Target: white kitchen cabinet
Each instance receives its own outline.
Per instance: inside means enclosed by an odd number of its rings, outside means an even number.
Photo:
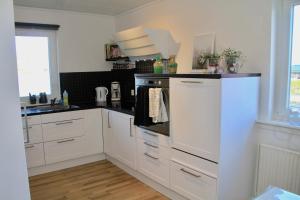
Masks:
[[[27,129],[25,128],[23,128],[23,132],[24,140],[25,143],[34,144],[43,142],[43,139],[42,128],[40,124],[38,125],[29,125],[28,127],[28,131],[29,141],[27,141]]]
[[[46,164],[50,164],[54,163],[68,160],[78,158],[85,156],[85,149],[84,151],[85,145],[85,141],[84,137],[74,137],[76,138],[71,138],[54,141],[44,143],[45,158]]]
[[[137,170],[141,173],[145,175],[159,183],[167,187],[171,186],[170,185],[170,149],[167,147],[159,145],[159,144],[152,140],[147,140],[139,138],[137,140]],[[159,137],[158,133],[156,137]],[[162,137],[167,137],[165,136],[159,136]],[[156,134],[154,133],[152,132],[152,134]]]
[[[170,83],[171,123],[171,133],[172,144],[174,148],[180,149],[213,161],[218,162],[219,158],[219,146],[220,136],[219,132],[220,128],[220,81],[212,79],[171,79]]]
[[[45,164],[44,151],[43,143],[38,143],[40,144],[26,144],[25,147],[26,156],[27,164],[27,168],[29,168],[41,166]]]
[[[103,132],[104,148],[104,152],[108,155],[112,157],[115,157],[115,152],[114,154],[115,148],[115,146],[113,134],[111,124],[111,117],[112,111],[104,109],[102,111],[102,118]]]
[[[135,170],[136,167],[136,149],[135,128],[133,125],[133,116],[114,111],[104,110],[103,115],[103,123],[105,151],[107,154],[111,156]]]
[[[68,112],[65,112],[41,115],[42,126],[43,130],[43,137],[45,142],[59,140],[74,137],[79,137],[84,135],[84,111],[72,111]]]
[[[102,124],[102,114],[101,109],[90,109],[84,111],[84,137],[86,141],[85,140],[84,150],[86,155],[91,155],[96,154],[103,153],[103,145]]]
[[[171,188],[180,194],[190,199],[205,200],[203,199],[234,200],[251,199],[253,192],[256,163],[256,150],[255,135],[252,131],[256,121],[258,104],[259,84],[260,76],[246,74],[228,75],[218,75],[216,79],[194,78],[170,78],[170,127],[171,145],[173,149],[171,159]]]

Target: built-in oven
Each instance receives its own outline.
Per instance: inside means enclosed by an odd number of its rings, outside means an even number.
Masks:
[[[167,77],[136,77],[135,80],[136,97],[135,118],[135,125],[136,125],[141,128],[155,132],[161,134],[168,136],[170,131],[169,124],[169,116],[170,111],[169,106],[169,78]],[[161,88],[164,106],[165,106],[168,118],[168,121],[156,123],[155,124],[149,116],[149,96],[148,92],[150,88]]]

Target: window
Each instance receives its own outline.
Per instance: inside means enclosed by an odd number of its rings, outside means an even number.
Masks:
[[[28,100],[29,93],[37,95],[42,92],[46,92],[49,98],[60,97],[59,80],[59,76],[56,55],[57,44],[56,37],[56,30],[45,30],[30,28],[16,28],[16,47],[17,63],[18,73],[19,89],[20,97],[24,100]]]
[[[275,18],[275,23],[276,28],[272,27],[275,34],[271,35],[276,39],[275,44],[273,44],[273,48],[275,48],[276,55],[274,59],[276,67],[275,74],[274,90],[273,113],[273,120],[285,121],[290,123],[297,122],[297,126],[300,125],[300,0],[280,0],[275,2],[280,2],[277,6]]]
[[[292,109],[300,109],[300,5],[295,5],[293,9],[292,16],[292,22],[291,45],[291,54],[290,61],[291,65],[290,74],[290,80],[289,89],[290,87],[289,96],[289,108]]]

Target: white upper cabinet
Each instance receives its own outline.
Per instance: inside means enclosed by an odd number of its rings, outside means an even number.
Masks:
[[[170,79],[170,95],[171,135],[172,147],[181,150],[186,151],[192,154],[217,162],[219,158],[219,144],[220,136],[219,132],[220,126],[220,81],[212,79],[197,79],[177,78],[175,79]]]

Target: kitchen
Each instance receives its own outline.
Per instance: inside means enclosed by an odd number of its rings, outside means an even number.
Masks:
[[[285,12],[291,5],[295,8],[293,16],[297,20],[297,2],[287,3],[280,1],[198,1],[194,0],[116,1],[81,2],[77,1],[51,1],[2,0],[1,5],[1,38],[7,38],[0,50],[1,60],[5,60],[0,85],[4,95],[1,108],[6,115],[0,118],[3,125],[2,165],[1,199],[201,199],[269,199],[272,192],[296,198],[292,193],[299,194],[299,161],[300,143],[296,105],[297,94],[291,93],[284,97],[293,83],[287,84],[288,71],[277,67],[278,63],[284,64],[290,44],[285,40],[290,37],[288,31],[281,31],[280,26],[286,26],[290,23],[280,24],[278,18],[289,16]],[[195,66],[194,58],[198,48],[202,48],[204,43],[208,46],[209,56],[204,68],[200,62]],[[28,38],[48,38],[47,48],[37,48],[33,40],[26,44]],[[239,55],[241,62],[230,66],[225,57],[231,54]],[[46,56],[46,70],[27,66],[27,62],[41,63]],[[286,104],[290,105],[289,116],[283,109]],[[41,92],[47,92],[46,98],[39,98]],[[212,57],[218,60],[217,65],[210,62]],[[165,59],[169,59],[169,64],[165,65]],[[21,114],[20,101],[24,109]],[[298,28],[294,24],[296,36]]]

